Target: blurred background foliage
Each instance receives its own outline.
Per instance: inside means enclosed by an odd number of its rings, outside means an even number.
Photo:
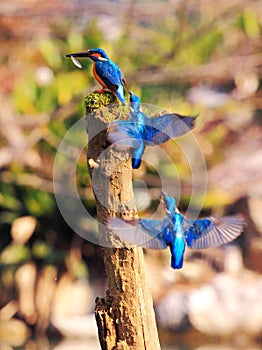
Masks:
[[[261,91],[261,37],[262,9],[261,2],[244,0],[224,1],[193,0],[179,1],[87,1],[1,1],[0,14],[1,55],[0,78],[0,168],[0,269],[1,273],[0,312],[0,338],[13,347],[23,344],[32,331],[38,334],[52,333],[56,327],[63,334],[64,324],[59,328],[59,315],[70,315],[75,309],[67,306],[68,300],[60,294],[66,290],[82,303],[81,314],[89,313],[93,306],[93,296],[104,291],[104,276],[100,249],[77,236],[65,223],[58,210],[53,191],[53,164],[60,143],[69,128],[84,115],[83,95],[99,87],[93,77],[91,61],[82,59],[83,70],[78,70],[70,60],[63,58],[66,53],[81,51],[95,47],[102,47],[121,68],[131,90],[141,96],[142,102],[158,106],[169,111],[192,115],[199,114],[197,127],[193,132],[206,159],[209,179],[203,214],[215,213],[219,215],[239,211],[245,214],[249,226],[247,235],[239,242],[245,267],[261,273],[262,227],[260,209],[262,204]],[[169,155],[176,166],[177,175],[181,182],[181,209],[187,210],[192,189],[189,165],[175,141],[170,141],[161,148]],[[156,206],[161,187],[156,170],[144,162],[141,168],[134,173],[134,179],[143,180],[148,186],[147,203],[138,204],[141,215],[148,215]],[[84,150],[77,163],[77,177],[79,193],[89,212],[95,215],[95,203],[91,192]],[[173,169],[167,160],[154,165],[169,181],[172,188]],[[163,269],[168,253],[149,252],[146,258],[160,265],[159,269]],[[4,337],[13,326],[22,328],[18,339]],[[210,262],[214,272],[222,269],[219,255]],[[169,274],[177,274],[184,284],[187,278],[182,273],[169,270]],[[141,195],[141,182],[136,189],[137,196]],[[220,268],[213,266],[219,260]],[[209,255],[201,254],[202,259]]]

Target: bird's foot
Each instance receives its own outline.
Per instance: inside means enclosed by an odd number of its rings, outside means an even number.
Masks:
[[[100,90],[95,90],[95,91],[103,94],[105,90],[105,88],[104,88]]]

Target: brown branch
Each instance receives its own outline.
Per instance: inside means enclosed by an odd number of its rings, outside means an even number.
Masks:
[[[127,247],[117,248],[122,245],[108,230],[104,224],[108,216],[118,216],[128,220],[133,219],[137,217],[132,187],[132,170],[130,156],[128,151],[118,151],[108,148],[107,135],[108,124],[103,118],[104,114],[99,112],[94,115],[88,114],[87,119],[87,130],[89,138],[87,160],[93,188],[96,199],[100,241],[103,246],[103,254],[106,272],[108,287],[105,298],[97,298],[95,310],[101,348],[105,350],[136,349],[146,349],[151,350],[160,349],[151,294],[146,275],[142,249],[138,247]]]
[[[187,81],[193,81],[201,79],[210,79],[214,81],[219,82],[230,79],[234,79],[236,75],[241,72],[256,72],[260,77],[262,73],[261,68],[262,54],[258,53],[222,58],[218,60],[206,63],[202,65],[195,66],[181,67],[172,69],[149,69],[141,70],[132,75],[128,80],[135,81],[141,84],[148,84],[153,85],[157,84],[170,83],[180,80]]]

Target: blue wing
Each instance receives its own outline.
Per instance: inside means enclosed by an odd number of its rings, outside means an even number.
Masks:
[[[127,150],[129,147],[134,148],[140,147],[139,146],[142,141],[139,133],[136,129],[136,125],[132,122],[119,120],[118,121],[111,124],[108,133],[108,139],[114,144],[116,144],[117,149]]]
[[[162,116],[154,118],[144,117],[145,130],[144,137],[150,146],[150,143],[155,144],[160,144],[165,142],[172,138],[178,137],[183,135],[190,131],[194,126],[196,117],[183,116],[178,114],[172,113],[174,114],[166,114]]]
[[[156,249],[157,250],[161,249],[165,249],[167,246],[165,242],[161,237],[161,226],[162,220],[145,220],[147,219],[126,221],[118,218],[109,218],[107,224],[108,228],[122,240],[129,244],[138,245],[144,248]]]
[[[132,168],[137,169],[141,166],[142,156],[145,149],[145,145],[144,141],[143,141],[135,123],[126,121],[118,121],[118,123],[112,124],[108,133],[108,139],[115,145],[118,150],[124,150],[128,148],[132,148]]]
[[[233,240],[239,236],[243,230],[245,225],[244,219],[240,216],[229,216],[217,219],[212,217],[198,220],[191,222],[190,226],[185,233],[186,241],[188,246],[193,249],[203,249],[212,247],[216,247],[229,242]],[[187,222],[190,223],[189,219]]]
[[[109,60],[110,61],[96,62],[95,67],[96,73],[105,84],[108,88],[110,90],[116,93],[121,102],[125,102],[124,91],[125,82],[122,76],[122,74],[118,66],[113,62]]]

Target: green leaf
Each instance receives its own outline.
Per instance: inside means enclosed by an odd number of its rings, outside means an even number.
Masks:
[[[243,13],[242,18],[242,20],[243,26],[247,35],[252,38],[258,37],[260,34],[259,20],[258,15],[254,10],[250,8],[246,8]]]
[[[0,263],[4,265],[15,265],[30,259],[31,255],[30,250],[27,246],[14,244],[11,244],[5,248],[2,252],[0,256]]]
[[[46,242],[38,240],[33,244],[32,250],[33,256],[39,259],[44,259],[49,257],[53,252],[52,246],[51,248]]]
[[[62,64],[61,55],[59,51],[59,47],[55,41],[47,40],[41,40],[39,43],[39,49],[46,61],[52,68],[59,68]]]
[[[68,39],[67,38],[69,49],[70,52],[67,53],[69,53],[78,52],[84,50],[83,43],[83,38],[82,34],[77,31],[73,29],[73,30],[69,32]]]
[[[35,82],[33,78],[32,72],[28,71],[27,74],[26,79],[24,79],[23,75],[20,79],[16,80],[14,87],[13,98],[14,104],[18,111],[25,113],[32,114],[36,113],[36,109],[34,104],[36,96],[37,90]]]
[[[0,195],[0,206],[3,208],[15,211],[21,210],[22,208],[22,204],[17,198],[15,191],[11,191],[13,190],[10,188],[8,190],[7,186],[0,186],[4,189],[3,191]]]
[[[46,192],[42,191],[34,190],[35,191],[30,190],[24,197],[24,202],[28,212],[29,213],[34,216],[43,216],[49,214],[47,213],[52,213],[53,210],[55,205],[54,200],[52,195]]]
[[[57,97],[59,104],[65,104],[69,102],[72,98],[72,97],[77,95],[83,92],[83,91],[86,87],[88,82],[87,77],[87,73],[83,71],[79,71],[75,70],[74,71],[65,73],[61,73],[57,75],[56,82],[56,89]]]

